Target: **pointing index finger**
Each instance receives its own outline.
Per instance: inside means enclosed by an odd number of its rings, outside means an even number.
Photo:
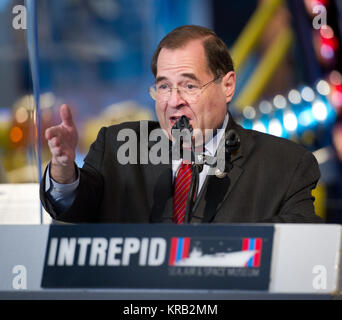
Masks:
[[[74,126],[74,124],[71,111],[68,105],[64,104],[63,104],[60,109],[60,116],[63,124],[67,126]]]

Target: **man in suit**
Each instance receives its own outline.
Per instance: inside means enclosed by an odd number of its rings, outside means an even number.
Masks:
[[[235,75],[232,62],[226,46],[211,30],[196,26],[183,26],[172,31],[159,44],[152,59],[152,71],[155,77],[155,83],[150,89],[151,96],[156,100],[156,111],[158,122],[148,122],[145,130],[139,122],[126,123],[101,129],[96,140],[92,145],[81,169],[77,168],[74,163],[77,140],[77,132],[69,109],[65,104],[60,108],[61,124],[46,130],[46,134],[52,157],[41,183],[41,200],[46,210],[56,219],[68,222],[98,222],[137,223],[160,222],[178,223],[191,222],[219,223],[242,222],[322,222],[314,213],[312,191],[315,187],[320,175],[317,162],[312,154],[295,143],[286,140],[243,128],[235,123],[227,108],[235,90]],[[181,159],[159,164],[142,161],[146,157],[136,142],[146,138],[154,130],[161,128],[171,145],[175,143],[171,129],[182,116],[186,116],[193,131],[193,141],[196,148],[202,148],[204,156],[215,157],[219,153],[214,141],[224,141],[228,130],[234,130],[239,138],[239,145],[230,156],[231,167],[223,174],[212,174],[211,168],[206,164],[201,168],[191,218],[184,220],[184,199],[188,193],[188,185],[182,185],[182,195],[178,196],[177,181],[191,179],[192,167]],[[132,132],[137,137],[131,141],[135,146],[136,162],[123,164],[119,156],[125,143],[121,132]],[[158,142],[149,141],[147,153],[151,151]],[[188,171],[180,172],[186,166]],[[185,143],[184,149],[191,147]]]

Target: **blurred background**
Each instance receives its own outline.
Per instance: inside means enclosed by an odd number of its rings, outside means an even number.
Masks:
[[[37,184],[40,178],[39,162],[44,168],[50,157],[43,131],[48,127],[59,123],[59,106],[63,103],[70,104],[80,137],[76,162],[82,167],[83,159],[101,127],[125,121],[148,119],[155,119],[154,104],[148,93],[148,88],[154,81],[150,68],[151,57],[159,41],[173,28],[186,24],[196,24],[211,28],[225,41],[232,54],[237,75],[237,91],[229,109],[242,126],[295,141],[313,152],[319,163],[322,175],[318,186],[314,192],[316,212],[328,223],[342,223],[342,41],[342,0],[246,0],[242,1],[194,0],[37,0],[37,26],[38,30],[40,101],[38,109],[35,103],[32,76],[32,61],[29,57],[27,29],[17,27],[25,23],[13,9],[17,6],[27,6],[24,0],[0,0],[0,222],[8,221],[9,208],[22,201],[29,204],[27,186],[34,186],[34,199],[39,207]],[[15,222],[25,221],[25,217],[21,215]],[[26,21],[29,30],[31,21]],[[16,207],[17,211],[26,207]]]

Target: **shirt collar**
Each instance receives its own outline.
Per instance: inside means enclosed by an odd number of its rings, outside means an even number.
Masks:
[[[204,154],[212,156],[215,156],[219,143],[221,140],[225,132],[229,119],[229,113],[227,112],[224,120],[221,126],[216,132],[210,140],[206,142]]]

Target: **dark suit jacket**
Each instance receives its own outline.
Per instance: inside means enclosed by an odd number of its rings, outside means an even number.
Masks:
[[[317,161],[311,153],[302,147],[290,141],[251,130],[245,130],[230,117],[227,130],[234,128],[240,137],[241,147],[232,157],[233,168],[225,178],[219,178],[215,176],[208,176],[196,204],[196,211],[191,222],[240,223],[273,222],[323,222],[314,213],[312,192],[320,176]],[[40,193],[43,206],[53,217],[66,222],[140,223],[172,221],[172,209],[173,192],[171,163],[158,165],[146,164],[137,164],[121,165],[117,159],[117,150],[124,142],[117,142],[117,135],[120,129],[131,128],[136,132],[139,140],[140,122],[130,122],[101,129],[86,158],[84,166],[80,170],[80,182],[75,200],[70,209],[57,215],[49,198],[45,192],[45,174],[42,180]],[[149,131],[159,127],[158,122],[149,122]]]

